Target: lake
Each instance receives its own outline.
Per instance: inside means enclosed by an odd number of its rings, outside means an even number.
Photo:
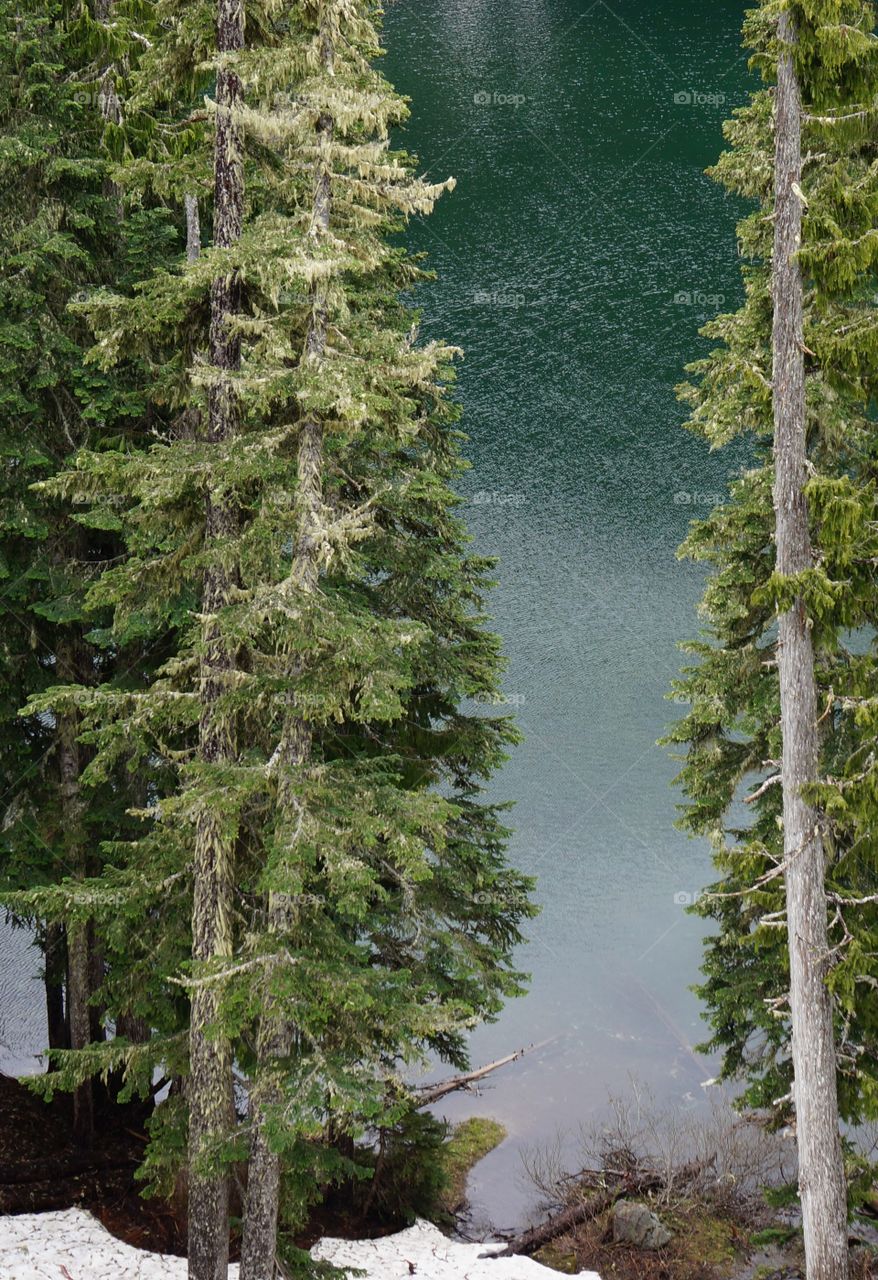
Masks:
[[[674,559],[690,519],[709,510],[739,458],[713,455],[684,431],[674,391],[686,364],[707,349],[698,326],[719,310],[735,308],[741,293],[734,223],[741,209],[703,174],[722,148],[721,121],[745,100],[750,80],[739,35],[744,3],[661,0],[395,0],[386,19],[387,73],[412,100],[413,116],[402,137],[432,179],[455,175],[458,189],[408,233],[411,247],[428,251],[439,281],[423,290],[424,330],[465,348],[458,381],[473,468],[466,479],[467,517],[479,551],[501,558],[492,612],[509,660],[506,694],[526,738],[492,788],[492,796],[516,800],[512,860],[538,879],[539,917],[520,961],[534,974],[530,994],[472,1037],[476,1065],[532,1042],[548,1044],[490,1079],[480,1096],[456,1095],[444,1109],[449,1118],[488,1113],[505,1123],[511,1137],[476,1170],[470,1184],[475,1219],[514,1226],[535,1200],[521,1176],[521,1151],[560,1138],[574,1161],[578,1135],[634,1077],[667,1106],[699,1107],[715,1065],[692,1052],[705,1031],[690,984],[697,982],[704,925],[684,909],[711,874],[708,847],[675,831],[674,761],[656,743],[675,710],[664,697],[680,663],[676,644],[696,631],[701,572]]]

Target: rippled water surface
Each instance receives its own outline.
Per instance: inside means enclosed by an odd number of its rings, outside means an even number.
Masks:
[[[632,1074],[668,1103],[696,1106],[712,1066],[691,1051],[703,1033],[691,984],[697,981],[702,927],[680,904],[709,879],[708,851],[675,831],[674,763],[654,744],[674,711],[663,697],[678,666],[677,641],[693,633],[701,577],[673,555],[691,517],[705,510],[736,460],[712,456],[683,430],[673,390],[685,363],[705,351],[699,323],[740,296],[734,226],[738,208],[702,173],[722,149],[721,121],[744,97],[749,79],[739,37],[743,3],[664,0],[399,0],[387,7],[387,71],[414,105],[405,140],[434,179],[454,174],[459,186],[430,219],[413,225],[409,242],[429,252],[440,279],[423,294],[426,329],[466,348],[459,386],[474,467],[467,479],[468,517],[479,550],[502,558],[493,612],[510,661],[506,689],[527,738],[494,786],[496,796],[515,799],[513,859],[539,878],[540,916],[521,961],[533,972],[531,993],[474,1036],[473,1059],[485,1061],[531,1041],[550,1043],[494,1079],[481,1098],[456,1097],[448,1115],[493,1114],[507,1125],[511,1138],[477,1169],[472,1185],[476,1214],[503,1226],[516,1222],[533,1197],[520,1180],[520,1150],[561,1134],[567,1145]]]
[[[11,1076],[39,1070],[39,1056],[46,1044],[45,1008],[43,986],[38,976],[40,958],[27,932],[11,928],[0,912],[0,1071]]]

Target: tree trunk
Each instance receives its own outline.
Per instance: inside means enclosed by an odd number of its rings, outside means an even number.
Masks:
[[[123,122],[122,106],[115,85],[115,66],[111,62],[103,70],[100,80],[100,88],[98,96],[98,103],[101,115],[105,123],[120,126]],[[121,191],[117,184],[107,180],[105,187],[106,194],[116,202],[116,215],[119,222],[123,222],[124,210]],[[95,0],[95,20],[104,23],[109,23],[113,14],[114,0]]]
[[[787,915],[790,962],[790,1004],[800,1189],[808,1280],[846,1280],[848,1273],[846,1185],[839,1129],[832,1001],[826,983],[828,943],[824,850],[818,812],[801,794],[818,776],[817,696],[811,631],[804,603],[800,598],[780,617],[778,651],[783,749],[782,773]],[[775,483],[777,570],[784,575],[796,575],[813,565],[805,489],[807,480],[803,310],[803,284],[796,256],[801,244],[802,204],[798,191],[801,178],[801,101],[793,54],[796,35],[788,12],[780,20],[781,55],[779,59],[776,108],[775,239],[773,264]]]
[[[198,198],[193,194],[186,194],[184,199],[186,218],[187,240],[187,261],[191,263],[197,261],[201,252],[201,236]]]
[[[74,879],[83,880],[87,871],[87,842],[80,782],[81,768],[78,715],[74,710],[58,715],[56,732],[63,848],[68,872]],[[67,1018],[70,1046],[74,1050],[86,1048],[92,1039],[91,1014],[89,1000],[92,993],[93,972],[89,943],[89,926],[84,921],[67,925]],[[74,1114],[74,1136],[83,1144],[91,1143],[94,1126],[94,1089],[90,1080],[76,1087],[73,1094]],[[66,638],[59,646],[56,658],[59,678],[65,681],[76,681],[80,674],[76,642]]]
[[[230,1041],[218,1031],[219,989],[214,983],[193,988],[190,1027],[188,1252],[190,1280],[227,1280],[229,1244],[228,1174],[216,1165],[216,1150],[226,1133],[233,1109]],[[223,817],[205,804],[196,823],[193,905],[193,957],[198,966],[232,954],[231,905],[235,839]],[[204,618],[199,745],[200,758],[208,766],[234,762],[236,755],[236,731],[221,703],[236,662],[222,636],[216,617],[228,601],[235,582],[234,571],[218,562],[205,571],[202,606]],[[222,66],[217,75],[214,165],[214,244],[221,248],[231,247],[242,235],[244,186],[241,131],[235,114],[242,103],[242,85],[234,71]],[[210,357],[217,374],[208,394],[208,442],[222,444],[237,435],[239,412],[235,388],[225,374],[240,367],[240,342],[228,333],[228,318],[240,309],[240,281],[225,274],[213,279],[211,290]],[[244,8],[237,0],[218,0],[217,41],[219,53],[238,51],[244,44]],[[206,545],[230,538],[237,528],[237,513],[224,497],[211,491],[206,502]]]
[[[44,980],[49,1050],[70,1048],[69,1032],[64,1005],[64,975],[66,968],[65,940],[63,926],[56,924],[47,925],[43,940],[44,962]]]
[[[256,1077],[251,1097],[252,1131],[240,1274],[242,1280],[275,1280],[280,1182],[280,1159],[269,1140],[268,1121],[272,1111],[282,1103],[280,1064],[294,1050],[295,1030],[282,1008],[270,1008],[261,1020],[258,1036]],[[323,436],[322,423],[311,415],[302,423],[297,457],[299,526],[289,584],[296,590],[311,593],[317,589],[319,573],[315,536],[322,510]],[[306,720],[290,711],[276,757],[282,773],[279,785],[278,804],[282,821],[293,842],[301,821],[300,803],[293,784],[293,773],[309,761],[313,736]],[[312,207],[311,234],[315,239],[328,233],[331,208],[331,150],[334,122],[328,115],[320,115],[316,128],[320,151]],[[320,361],[326,348],[326,303],[323,285],[314,285],[312,319],[307,333],[304,360]],[[275,933],[288,933],[295,923],[295,905],[286,894],[272,893],[268,901],[268,929]],[[333,58],[329,37],[323,34],[323,68],[331,74]]]

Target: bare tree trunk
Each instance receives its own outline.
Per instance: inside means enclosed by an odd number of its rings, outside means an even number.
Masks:
[[[828,943],[824,849],[818,813],[802,794],[818,777],[817,697],[811,629],[803,600],[799,599],[780,619],[778,652],[783,746],[782,766],[787,915],[790,962],[790,1001],[800,1189],[808,1280],[846,1280],[848,1269],[846,1184],[840,1139],[832,1001],[826,982]],[[774,352],[775,494],[777,569],[783,575],[796,575],[813,565],[805,488],[807,480],[802,276],[796,258],[801,242],[801,101],[793,54],[796,35],[788,12],[780,20],[781,55],[779,59],[776,108],[775,235],[773,268]]]
[[[228,1174],[213,1165],[218,1145],[226,1134],[233,1108],[230,1041],[218,1031],[219,991],[215,983],[193,988],[190,1027],[188,1256],[190,1280],[227,1280],[229,1245],[229,1207]],[[194,863],[193,958],[199,965],[230,955],[232,950],[231,906],[235,840],[224,819],[206,804],[197,819]],[[234,762],[237,749],[235,727],[221,703],[236,663],[216,621],[235,584],[235,572],[220,562],[205,571],[202,606],[204,618],[199,745],[200,758],[208,766]],[[241,130],[235,114],[242,103],[242,85],[236,73],[223,65],[217,75],[214,165],[214,244],[228,249],[240,238],[243,223],[244,183]],[[237,435],[239,416],[237,394],[228,375],[240,367],[240,341],[228,333],[228,319],[240,309],[240,280],[223,274],[211,282],[210,359],[218,375],[209,390],[207,441],[220,444]],[[234,52],[244,46],[244,10],[242,0],[218,0],[217,41],[219,53]],[[237,529],[237,514],[226,498],[211,492],[206,503],[206,539],[208,546],[229,539]]]
[[[63,975],[66,969],[66,952],[63,926],[56,924],[46,925],[43,941],[44,963],[44,980],[49,1050],[70,1048],[69,1034],[64,1005],[64,984]]]
[[[187,261],[191,263],[197,261],[201,252],[201,242],[200,221],[198,199],[194,194],[188,194],[184,197],[186,217],[187,239]]]
[[[80,782],[81,768],[78,715],[72,710],[59,714],[56,728],[61,812],[63,827],[62,836],[68,873],[76,879],[84,879],[87,869],[87,844]],[[67,927],[67,1018],[69,1029],[70,1047],[75,1050],[87,1048],[92,1036],[89,999],[92,992],[92,967],[90,955],[88,923],[72,921]],[[94,1084],[89,1080],[77,1087],[73,1092],[74,1115],[74,1135],[83,1144],[91,1143],[94,1126]],[[75,681],[79,675],[75,641],[65,640],[58,646],[57,669],[60,680]]]
[[[241,1280],[275,1280],[281,1161],[269,1141],[268,1122],[272,1111],[282,1103],[281,1062],[293,1052],[296,1032],[282,1008],[269,1008],[261,1020],[258,1036],[257,1069],[251,1097],[252,1140],[250,1153],[241,1262]],[[299,528],[289,584],[296,590],[311,593],[317,589],[319,574],[316,534],[322,511],[323,436],[322,423],[311,415],[302,424],[298,447],[297,488]],[[281,818],[293,844],[303,819],[293,781],[293,772],[307,763],[312,747],[312,731],[306,719],[290,711],[277,752],[277,763],[282,771],[278,799]],[[311,234],[315,239],[328,233],[331,208],[331,151],[333,119],[321,114],[316,127],[320,155],[312,205]],[[312,291],[313,304],[304,357],[306,361],[319,361],[325,352],[327,320],[324,286],[316,284]],[[271,893],[268,908],[268,930],[277,933],[287,933],[295,923],[295,904],[284,893]],[[323,34],[323,68],[331,73],[334,52],[327,34]]]
[[[101,116],[105,123],[120,126],[123,122],[123,110],[115,85],[115,66],[110,62],[101,73],[98,103]],[[105,185],[106,194],[116,201],[116,215],[119,222],[123,222],[124,210],[121,191],[118,185],[108,180]],[[95,20],[104,23],[109,23],[112,17],[114,0],[95,0]]]

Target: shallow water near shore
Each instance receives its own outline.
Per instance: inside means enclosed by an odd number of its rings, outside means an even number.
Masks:
[[[535,1195],[521,1178],[521,1150],[560,1139],[574,1161],[578,1135],[634,1077],[651,1089],[658,1103],[699,1108],[714,1066],[691,1049],[705,1034],[691,984],[697,981],[704,926],[684,909],[711,876],[708,849],[675,831],[674,761],[655,744],[675,712],[664,696],[680,664],[676,642],[695,633],[701,574],[674,558],[690,518],[706,513],[740,459],[713,455],[683,430],[673,388],[706,345],[697,329],[711,314],[736,306],[740,291],[734,223],[740,211],[702,172],[722,150],[721,121],[743,102],[750,82],[739,34],[744,4],[649,0],[395,0],[386,19],[387,73],[412,100],[413,117],[401,138],[433,180],[455,175],[458,189],[407,233],[411,247],[428,251],[439,281],[423,290],[424,330],[465,348],[458,380],[473,469],[465,479],[466,515],[479,552],[500,556],[499,585],[490,604],[510,662],[505,693],[527,739],[492,786],[492,796],[516,799],[512,859],[537,878],[542,912],[519,959],[534,976],[529,994],[472,1037],[473,1060],[481,1064],[534,1041],[543,1046],[489,1080],[478,1097],[458,1094],[444,1106],[450,1119],[487,1113],[508,1127],[510,1138],[477,1168],[470,1182],[474,1220],[510,1228],[527,1213]]]

